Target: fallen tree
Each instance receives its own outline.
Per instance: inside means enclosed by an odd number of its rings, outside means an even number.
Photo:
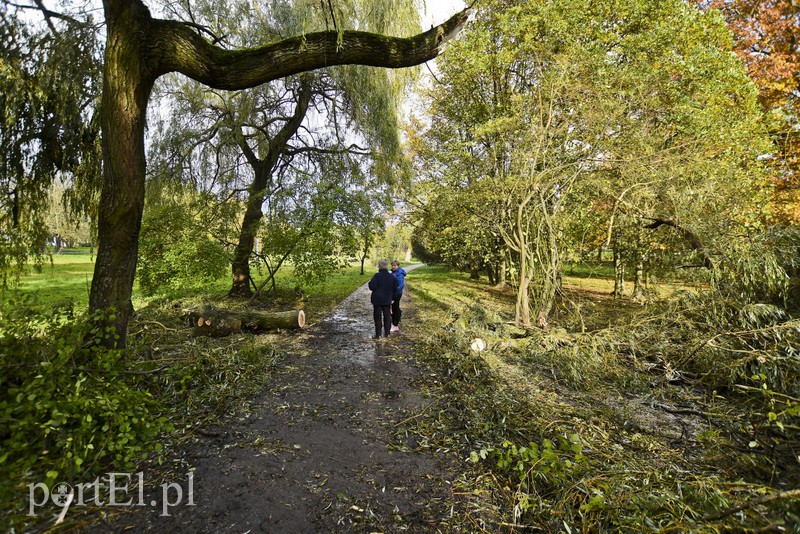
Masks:
[[[277,312],[261,312],[257,311],[235,312],[212,310],[204,310],[200,312],[194,311],[188,313],[189,326],[193,326],[193,336],[224,337],[239,332],[259,333],[281,329],[294,330],[303,328],[306,323],[304,310],[292,310]]]

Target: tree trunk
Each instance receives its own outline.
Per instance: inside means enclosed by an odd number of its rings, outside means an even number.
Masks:
[[[637,260],[635,273],[633,294],[633,298],[637,300],[646,300],[646,296],[644,274],[644,262],[641,257]]]
[[[155,78],[142,58],[142,48],[151,44],[140,41],[146,34],[143,27],[150,21],[148,10],[139,2],[118,2],[106,7],[107,29],[101,121],[102,132],[103,182],[98,213],[98,249],[90,295],[90,310],[94,312],[114,309],[102,322],[113,326],[113,332],[106,332],[104,344],[108,346],[125,347],[128,320],[133,311],[131,296],[137,261],[138,240],[144,203],[145,165],[144,134],[147,104]]]
[[[624,297],[624,286],[625,268],[619,248],[615,240],[613,247],[613,261],[615,273],[615,281],[613,293],[614,299]]]
[[[225,337],[241,331],[242,327],[242,323],[240,318],[234,316],[216,315],[204,316],[199,318],[193,330],[193,337],[205,336],[210,337]]]
[[[176,71],[215,88],[234,90],[252,87],[275,79],[332,65],[357,64],[396,68],[416,65],[436,57],[446,42],[460,31],[472,10],[468,8],[439,26],[410,38],[396,38],[356,31],[310,33],[263,46],[245,50],[225,50],[206,41],[192,26],[174,21],[154,20],[141,0],[103,0],[107,37],[105,52],[101,126],[102,132],[103,178],[98,218],[99,246],[90,295],[90,312],[115,311],[102,322],[113,326],[113,334],[104,336],[106,346],[125,346],[128,321],[133,311],[131,296],[136,267],[139,234],[144,202],[145,167],[144,132],[149,96],[157,76]]]
[[[252,252],[258,225],[263,215],[261,207],[265,197],[262,187],[260,193],[251,190],[241,228],[238,242],[234,250],[232,262],[232,286],[228,293],[228,297],[243,298],[248,298],[252,296],[250,266],[250,257]],[[259,181],[257,177],[253,185],[255,187]]]
[[[497,287],[501,289],[505,288],[507,281],[507,261],[505,252],[499,261],[497,280],[498,278]]]
[[[523,270],[521,267],[519,286],[517,292],[516,314],[515,325],[527,327],[531,326],[531,324],[529,290],[530,282],[527,271],[523,275]]]
[[[490,285],[496,285],[495,269],[493,265],[490,264],[485,266],[485,269],[489,282]]]
[[[304,310],[292,310],[281,312],[256,312],[234,313],[218,312],[207,310],[203,313],[192,312],[188,315],[194,326],[193,335],[197,336],[224,337],[242,331],[257,333],[279,329],[292,330],[303,328],[306,323]]]
[[[269,194],[273,181],[273,173],[290,140],[300,127],[307,111],[312,94],[310,79],[304,77],[293,116],[287,120],[277,134],[269,140],[266,158],[260,160],[248,145],[242,134],[239,138],[240,147],[254,171],[254,179],[248,190],[248,200],[239,238],[232,261],[232,286],[228,294],[229,297],[249,298],[253,295],[251,288],[250,260],[260,222],[263,216],[262,205]]]
[[[562,293],[562,284],[561,273],[562,269],[560,252],[558,246],[558,232],[550,204],[541,188],[536,190],[539,202],[539,232],[540,238],[537,244],[539,261],[535,264],[540,271],[539,280],[541,287],[537,293],[537,304],[539,309],[537,315],[537,327],[544,329],[548,328],[548,320],[558,298]]]

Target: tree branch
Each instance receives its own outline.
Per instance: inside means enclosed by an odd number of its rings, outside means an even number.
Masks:
[[[20,9],[40,11],[45,18],[45,20],[53,34],[58,34],[52,23],[51,18],[62,20],[79,26],[86,24],[68,15],[50,10],[46,8],[41,0],[34,0],[35,6],[18,4],[11,2],[7,2],[7,5],[13,7]]]
[[[472,10],[468,8],[428,31],[408,38],[391,37],[359,31],[329,32],[315,32],[255,48],[231,51],[212,45],[184,23],[175,21],[153,20],[147,41],[155,76],[176,71],[214,88],[233,90],[248,88],[290,75],[336,65],[355,64],[391,68],[399,68],[413,66],[435,58],[442,50],[445,44],[458,33],[467,21]]]
[[[701,254],[703,258],[703,266],[711,271],[715,268],[714,263],[704,248],[698,236],[688,229],[676,222],[670,219],[666,219],[647,217],[654,222],[644,226],[644,228],[651,229],[655,229],[663,225],[669,226],[674,228],[681,234],[683,238],[687,240],[693,249]]]

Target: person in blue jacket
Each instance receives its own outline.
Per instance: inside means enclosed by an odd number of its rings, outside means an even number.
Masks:
[[[399,261],[393,261],[391,264],[391,270],[398,283],[398,286],[395,295],[393,296],[392,311],[392,325],[391,332],[395,333],[400,332],[399,325],[402,315],[400,304],[405,284],[406,271],[400,267]]]
[[[396,278],[388,271],[388,261],[382,258],[378,263],[378,271],[368,283],[368,288],[372,291],[371,300],[374,310],[375,334],[374,339],[380,338],[382,329],[386,338],[390,335],[391,323],[391,308],[393,297],[397,292],[398,282]]]

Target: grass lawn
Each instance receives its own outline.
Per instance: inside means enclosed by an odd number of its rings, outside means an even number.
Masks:
[[[61,254],[54,254],[37,269],[32,265],[20,276],[19,283],[7,290],[2,297],[6,301],[21,297],[32,298],[36,304],[46,305],[71,301],[77,311],[88,307],[89,295],[95,262],[94,252],[88,249],[64,249]],[[264,300],[278,307],[305,306],[310,322],[317,321],[354,290],[369,280],[374,271],[365,267],[365,274],[360,276],[360,264],[351,264],[327,277],[324,281],[305,286],[299,292],[300,283],[294,276],[291,266],[284,267],[277,275],[278,295],[268,295]],[[134,285],[133,300],[135,309],[145,308],[152,300],[193,300],[197,298],[214,301],[224,299],[230,285],[230,278],[227,272],[224,276],[200,289],[168,292],[162,295],[147,298],[138,291],[138,283]],[[257,276],[256,283],[261,281]]]
[[[32,265],[28,268],[28,272],[22,274],[18,284],[7,290],[3,296],[4,301],[17,295],[29,297],[42,304],[72,301],[76,308],[85,308],[88,304],[95,257],[91,249],[81,249],[64,249],[61,254],[53,254],[50,260],[46,259],[39,270]]]

